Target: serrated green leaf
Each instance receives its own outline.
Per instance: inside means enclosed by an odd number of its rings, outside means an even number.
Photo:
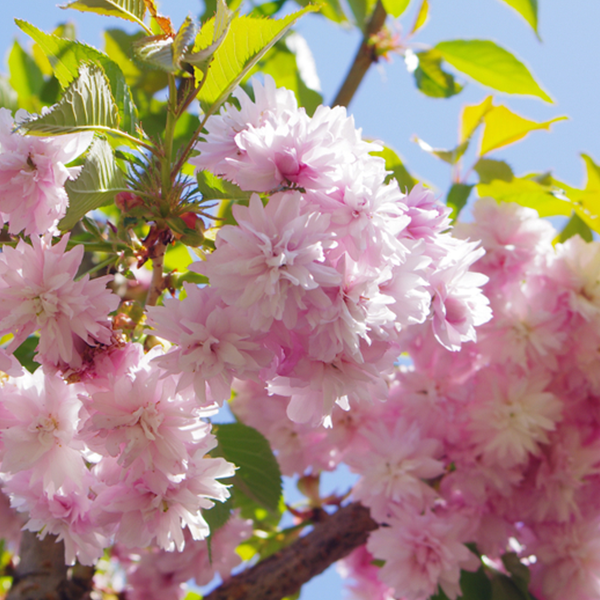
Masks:
[[[383,151],[372,152],[372,155],[382,157],[385,161],[385,167],[386,171],[391,171],[391,175],[387,177],[388,182],[392,177],[397,180],[400,190],[407,193],[416,185],[417,181],[409,172],[404,165],[402,158],[392,149],[384,146]]]
[[[538,37],[539,39],[538,24],[538,0],[502,0],[520,14],[531,27]]]
[[[419,61],[418,67],[414,70],[413,75],[418,89],[426,95],[435,98],[447,98],[458,94],[464,87],[457,83],[452,75],[444,71],[441,67],[441,54],[435,50],[422,51],[415,54]]]
[[[92,144],[79,177],[75,180],[68,180],[65,185],[65,189],[69,197],[69,207],[64,218],[59,222],[58,227],[63,231],[69,230],[88,212],[112,201],[118,191],[127,191],[125,177],[117,165],[112,148],[106,140],[98,138]]]
[[[524,118],[513,112],[504,105],[491,107],[482,118],[485,124],[481,140],[480,151],[480,155],[484,155],[492,151],[516,142],[522,139],[534,130],[539,130],[543,129],[548,130],[553,123],[567,119],[566,116],[557,117],[548,121],[542,122],[537,122]]]
[[[121,118],[121,126],[123,130],[131,134],[135,134],[138,121],[136,108],[131,97],[130,91],[119,65],[102,52],[86,44],[45,33],[29,23],[16,19],[16,24],[37,43],[49,59],[56,77],[64,89],[78,77],[80,65],[84,62],[90,62],[100,64],[108,81]]]
[[[535,96],[552,103],[550,96],[542,89],[526,66],[511,53],[493,42],[488,40],[453,40],[438,43],[435,47],[442,55],[446,61],[458,70],[484,85],[502,92]]]
[[[91,12],[102,15],[119,17],[136,23],[145,29],[148,29],[144,23],[144,19],[146,12],[146,6],[144,0],[77,0],[60,7],[64,9],[71,8],[83,12]]]
[[[39,95],[44,84],[44,77],[41,70],[34,60],[19,44],[15,39],[8,58],[8,63],[10,75],[10,85],[17,94],[20,108],[24,108],[30,112],[38,112],[41,108],[41,104],[39,100]]]
[[[252,193],[242,190],[235,184],[220,178],[207,171],[199,171],[196,176],[199,190],[202,195],[204,200],[232,200],[239,201],[244,200],[248,201]]]
[[[591,229],[577,213],[574,213],[561,232],[558,240],[563,243],[571,237],[578,235],[587,242],[591,242],[593,239],[593,235]]]
[[[215,53],[204,83],[198,95],[202,108],[207,115],[215,112],[250,70],[266,53],[291,27],[301,16],[317,10],[313,5],[307,7],[280,20],[268,19],[258,19],[244,16],[232,19],[228,34]],[[195,51],[208,47],[213,41],[214,19],[203,27],[196,40]],[[196,75],[201,81],[204,77],[202,72]]]
[[[509,183],[515,177],[511,168],[505,161],[496,160],[492,159],[480,158],[474,166],[473,168],[479,177],[479,182],[483,184],[491,183],[494,180],[501,180]]]
[[[49,112],[41,116],[33,117],[23,122],[20,126],[25,132],[35,135],[59,135],[94,130],[100,130],[110,132],[116,130],[119,124],[119,117],[118,108],[113,97],[106,77],[101,67],[93,64],[85,64],[80,67],[79,76],[66,90],[60,102],[52,107]]]
[[[490,196],[499,201],[508,202],[514,202],[522,206],[533,208],[539,213],[540,217],[555,216],[559,215],[570,216],[573,209],[573,203],[567,198],[560,194],[554,193],[552,188],[526,178],[515,178],[509,182],[497,179],[488,184],[480,184],[476,185],[478,196],[483,197]]]
[[[411,0],[382,0],[383,5],[387,14],[391,15],[392,17],[397,18],[404,13],[408,6]]]
[[[461,183],[454,183],[451,187],[447,195],[446,202],[447,205],[452,208],[452,212],[450,216],[452,219],[456,219],[467,202],[471,192],[474,186]]]
[[[234,463],[238,468],[233,479],[234,486],[239,488],[243,493],[269,510],[277,511],[282,488],[281,475],[279,467],[268,442],[258,431],[241,423],[231,423],[215,426],[218,443],[217,452],[230,462]]]

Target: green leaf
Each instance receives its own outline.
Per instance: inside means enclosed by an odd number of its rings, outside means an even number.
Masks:
[[[16,19],[16,24],[38,44],[50,61],[56,77],[64,89],[78,77],[80,65],[84,62],[98,63],[102,68],[107,79],[121,117],[123,130],[134,135],[137,125],[137,110],[132,100],[130,91],[119,65],[102,52],[90,46],[68,39],[45,33],[29,23]]]
[[[408,6],[411,0],[382,0],[383,5],[387,14],[391,15],[392,17],[397,18],[404,13]]]
[[[228,34],[215,53],[204,83],[198,95],[202,108],[206,114],[213,114],[227,98],[248,72],[302,15],[315,11],[318,9],[311,5],[280,20],[251,18],[242,16],[232,20]],[[208,22],[202,29],[196,41],[196,48],[200,49],[209,46],[213,38],[214,20]],[[203,79],[203,73],[197,74],[198,79]]]
[[[511,53],[489,40],[455,40],[438,43],[435,47],[442,55],[446,61],[458,70],[484,85],[502,92],[535,96],[552,103],[550,96],[541,88],[525,65]]]
[[[456,219],[467,202],[471,192],[474,186],[461,183],[456,183],[451,186],[446,199],[446,204],[453,209],[450,216],[452,219]]]
[[[136,23],[145,29],[148,29],[144,23],[144,19],[146,11],[146,6],[144,0],[77,0],[66,5],[60,7],[65,9],[70,8],[83,12],[91,12],[102,15],[119,17]]]
[[[0,107],[6,108],[14,113],[19,107],[18,100],[18,96],[14,89],[11,86],[7,78],[0,74]]]
[[[415,136],[414,141],[419,145],[421,149],[435,156],[448,164],[453,165],[457,163],[464,154],[468,148],[469,140],[466,141],[460,144],[451,150],[440,149],[431,147],[428,143]]]
[[[592,191],[600,191],[600,166],[597,165],[589,155],[581,153],[581,156],[585,162],[587,178],[585,189]]]
[[[463,108],[460,119],[460,142],[463,142],[471,138],[471,137],[478,127],[483,123],[483,119],[489,110],[493,108],[493,96],[489,96],[477,105],[468,105]]]
[[[491,600],[492,596],[492,586],[490,580],[481,566],[476,572],[472,572],[461,570],[460,585],[462,593],[462,600]]]
[[[415,21],[411,30],[411,34],[414,34],[424,26],[428,18],[429,12],[429,0],[422,0],[422,2],[416,16]]]
[[[429,50],[422,52],[415,53],[419,61],[418,67],[414,70],[413,74],[418,89],[428,96],[436,98],[447,98],[458,94],[464,87],[457,83],[452,75],[442,70],[441,65],[441,54],[435,50]]]
[[[382,157],[385,161],[385,167],[386,171],[391,171],[391,175],[388,175],[386,182],[393,177],[397,180],[399,186],[402,191],[408,193],[416,185],[417,181],[409,172],[404,165],[402,158],[392,149],[384,146],[383,150],[378,152],[372,152],[372,155]]]
[[[323,103],[323,98],[320,93],[307,85],[302,68],[298,68],[298,64],[304,60],[311,61],[314,68],[314,61],[305,40],[299,34],[293,33],[283,41],[278,42],[264,60],[260,62],[257,68],[261,73],[271,75],[278,87],[284,87],[294,92],[300,106],[304,107],[309,115],[313,114],[317,107]],[[310,54],[306,57],[301,55],[305,50]],[[290,45],[294,50],[290,49]]]
[[[501,573],[495,573],[491,580],[492,593],[491,600],[530,600],[530,597],[528,593],[524,594],[512,580],[512,579]]]
[[[235,184],[220,178],[207,171],[199,171],[196,176],[199,190],[202,195],[204,200],[226,200],[245,201],[249,200],[252,192],[242,190]]]
[[[210,535],[212,536],[214,532],[224,526],[229,520],[233,506],[232,498],[230,497],[224,502],[215,502],[214,506],[211,509],[202,511],[202,515],[209,526],[210,530]]]
[[[37,112],[41,109],[41,105],[39,101],[39,96],[44,84],[44,77],[42,71],[35,61],[19,44],[17,40],[15,40],[8,58],[8,64],[10,72],[10,85],[17,94],[20,107],[24,108],[30,112]]]
[[[587,242],[591,242],[593,239],[593,235],[591,229],[577,213],[574,213],[571,218],[565,226],[559,236],[559,240],[562,244],[571,237],[578,235]]]
[[[113,97],[106,77],[101,67],[93,64],[83,64],[80,68],[78,77],[66,90],[61,101],[55,105],[44,115],[30,118],[22,123],[20,128],[33,135],[59,135],[93,130],[112,131],[116,130],[119,124],[119,117],[118,108]]]
[[[531,27],[539,39],[538,24],[538,0],[502,0],[520,14]]]
[[[32,335],[25,340],[14,352],[14,356],[25,369],[32,373],[40,366],[34,359],[37,349],[39,338],[37,335]]]
[[[117,192],[127,190],[124,176],[117,165],[111,146],[107,141],[101,138],[96,138],[93,143],[87,155],[82,171],[76,180],[68,180],[65,185],[65,189],[69,197],[69,207],[65,216],[57,225],[63,231],[69,230],[88,212],[112,201]]]
[[[235,487],[239,487],[243,493],[269,510],[277,511],[282,488],[281,475],[279,468],[268,441],[256,430],[241,423],[232,423],[215,426],[218,443],[217,450],[222,457],[239,467],[233,479]]]
[[[555,192],[550,186],[544,185],[527,178],[515,178],[509,182],[498,179],[488,184],[480,184],[476,186],[478,195],[482,197],[490,196],[499,201],[516,203],[523,206],[535,209],[541,217],[561,215],[570,216],[573,209],[573,203],[562,195]]]
[[[495,180],[501,180],[507,182],[513,181],[514,175],[511,167],[504,161],[484,158],[480,158],[474,166],[473,168],[476,172],[478,174],[480,183],[484,184],[488,184]]]
[[[566,116],[557,117],[548,121],[542,122],[538,122],[526,119],[508,109],[506,106],[501,105],[493,107],[482,117],[485,124],[481,141],[480,151],[480,155],[484,155],[494,150],[516,142],[522,139],[532,131],[543,129],[549,130],[550,126],[555,122],[567,119]]]
[[[600,190],[591,188],[587,188],[583,190],[572,187],[551,177],[547,184],[553,191],[556,196],[570,203],[576,214],[595,232],[600,233]]]

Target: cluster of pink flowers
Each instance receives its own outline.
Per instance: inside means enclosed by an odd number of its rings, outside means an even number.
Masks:
[[[270,394],[286,398],[287,414],[293,422],[330,425],[334,404],[348,410],[351,405],[387,397],[386,377],[393,371],[404,329],[411,324],[430,322],[439,342],[453,351],[475,337],[475,326],[487,321],[492,315],[480,288],[487,278],[467,270],[484,252],[475,244],[449,236],[448,209],[433,200],[431,193],[419,186],[405,197],[394,180],[387,184],[384,160],[369,154],[380,147],[364,141],[343,108],[319,107],[311,119],[296,103],[294,95],[267,78],[264,84],[254,83],[254,102],[241,90],[237,94],[240,109],[230,105],[207,122],[205,139],[197,145],[200,155],[193,160],[197,167],[225,177],[252,194],[248,204],[232,207],[236,224],[221,227],[216,235],[215,250],[190,268],[209,277],[210,287],[200,290],[189,286],[184,301],[174,299],[148,311],[155,334],[175,345],[156,362],[170,374],[183,373],[179,389],[191,387],[203,402],[220,404],[230,396],[233,378],[255,381]]]
[[[494,564],[505,552],[516,551],[532,573],[532,591],[539,600],[570,598],[589,600],[600,598],[600,433],[598,349],[600,345],[600,242],[586,243],[577,236],[553,247],[556,231],[533,211],[513,204],[498,204],[490,198],[479,200],[473,209],[474,222],[457,226],[458,233],[466,238],[481,239],[486,252],[472,268],[490,278],[484,289],[490,299],[495,318],[478,328],[477,338],[454,353],[438,344],[434,321],[406,329],[400,337],[413,362],[408,366],[399,366],[387,379],[387,402],[358,406],[348,413],[334,408],[332,430],[317,430],[285,421],[279,399],[262,394],[253,383],[237,382],[233,408],[239,417],[263,432],[275,448],[283,471],[289,474],[332,470],[343,460],[358,477],[352,496],[365,504],[382,527],[371,535],[366,549],[360,549],[344,562],[343,573],[355,581],[349,589],[349,598],[424,600],[441,589],[452,600],[459,595],[460,570],[475,570],[482,563],[464,544],[471,543]],[[259,415],[251,408],[258,397],[263,407]]]

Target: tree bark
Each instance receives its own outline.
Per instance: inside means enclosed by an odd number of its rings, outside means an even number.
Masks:
[[[369,532],[376,529],[378,525],[371,517],[368,509],[358,503],[352,503],[316,524],[310,533],[247,570],[229,579],[208,595],[204,596],[204,600],[279,600],[298,591],[303,584],[309,581],[336,561],[344,557],[367,541]]]
[[[23,531],[19,551],[20,561],[16,568],[13,583],[6,600],[87,600],[92,587],[93,568],[79,566],[73,567],[73,574],[69,577],[69,569],[65,564],[65,550],[62,542],[56,542],[56,536],[48,535],[42,540],[38,539],[36,534],[29,531]]]

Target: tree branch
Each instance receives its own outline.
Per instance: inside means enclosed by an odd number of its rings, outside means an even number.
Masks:
[[[371,37],[379,32],[383,28],[387,14],[384,8],[381,0],[378,0],[370,20],[366,28],[363,39],[348,73],[336,97],[333,102],[333,106],[342,106],[347,107],[351,101],[371,64],[377,61],[377,57],[373,46],[368,44]]]
[[[205,597],[204,600],[279,600],[298,591],[302,585],[323,571],[332,564],[366,542],[369,532],[379,527],[371,517],[368,509],[358,503],[353,503],[340,509],[334,514],[315,524],[313,531],[247,570],[231,578]]]
[[[163,268],[166,249],[166,245],[162,240],[158,240],[152,250],[151,256],[152,264],[152,277],[146,300],[146,306],[155,306],[161,294],[165,289],[164,285]]]

